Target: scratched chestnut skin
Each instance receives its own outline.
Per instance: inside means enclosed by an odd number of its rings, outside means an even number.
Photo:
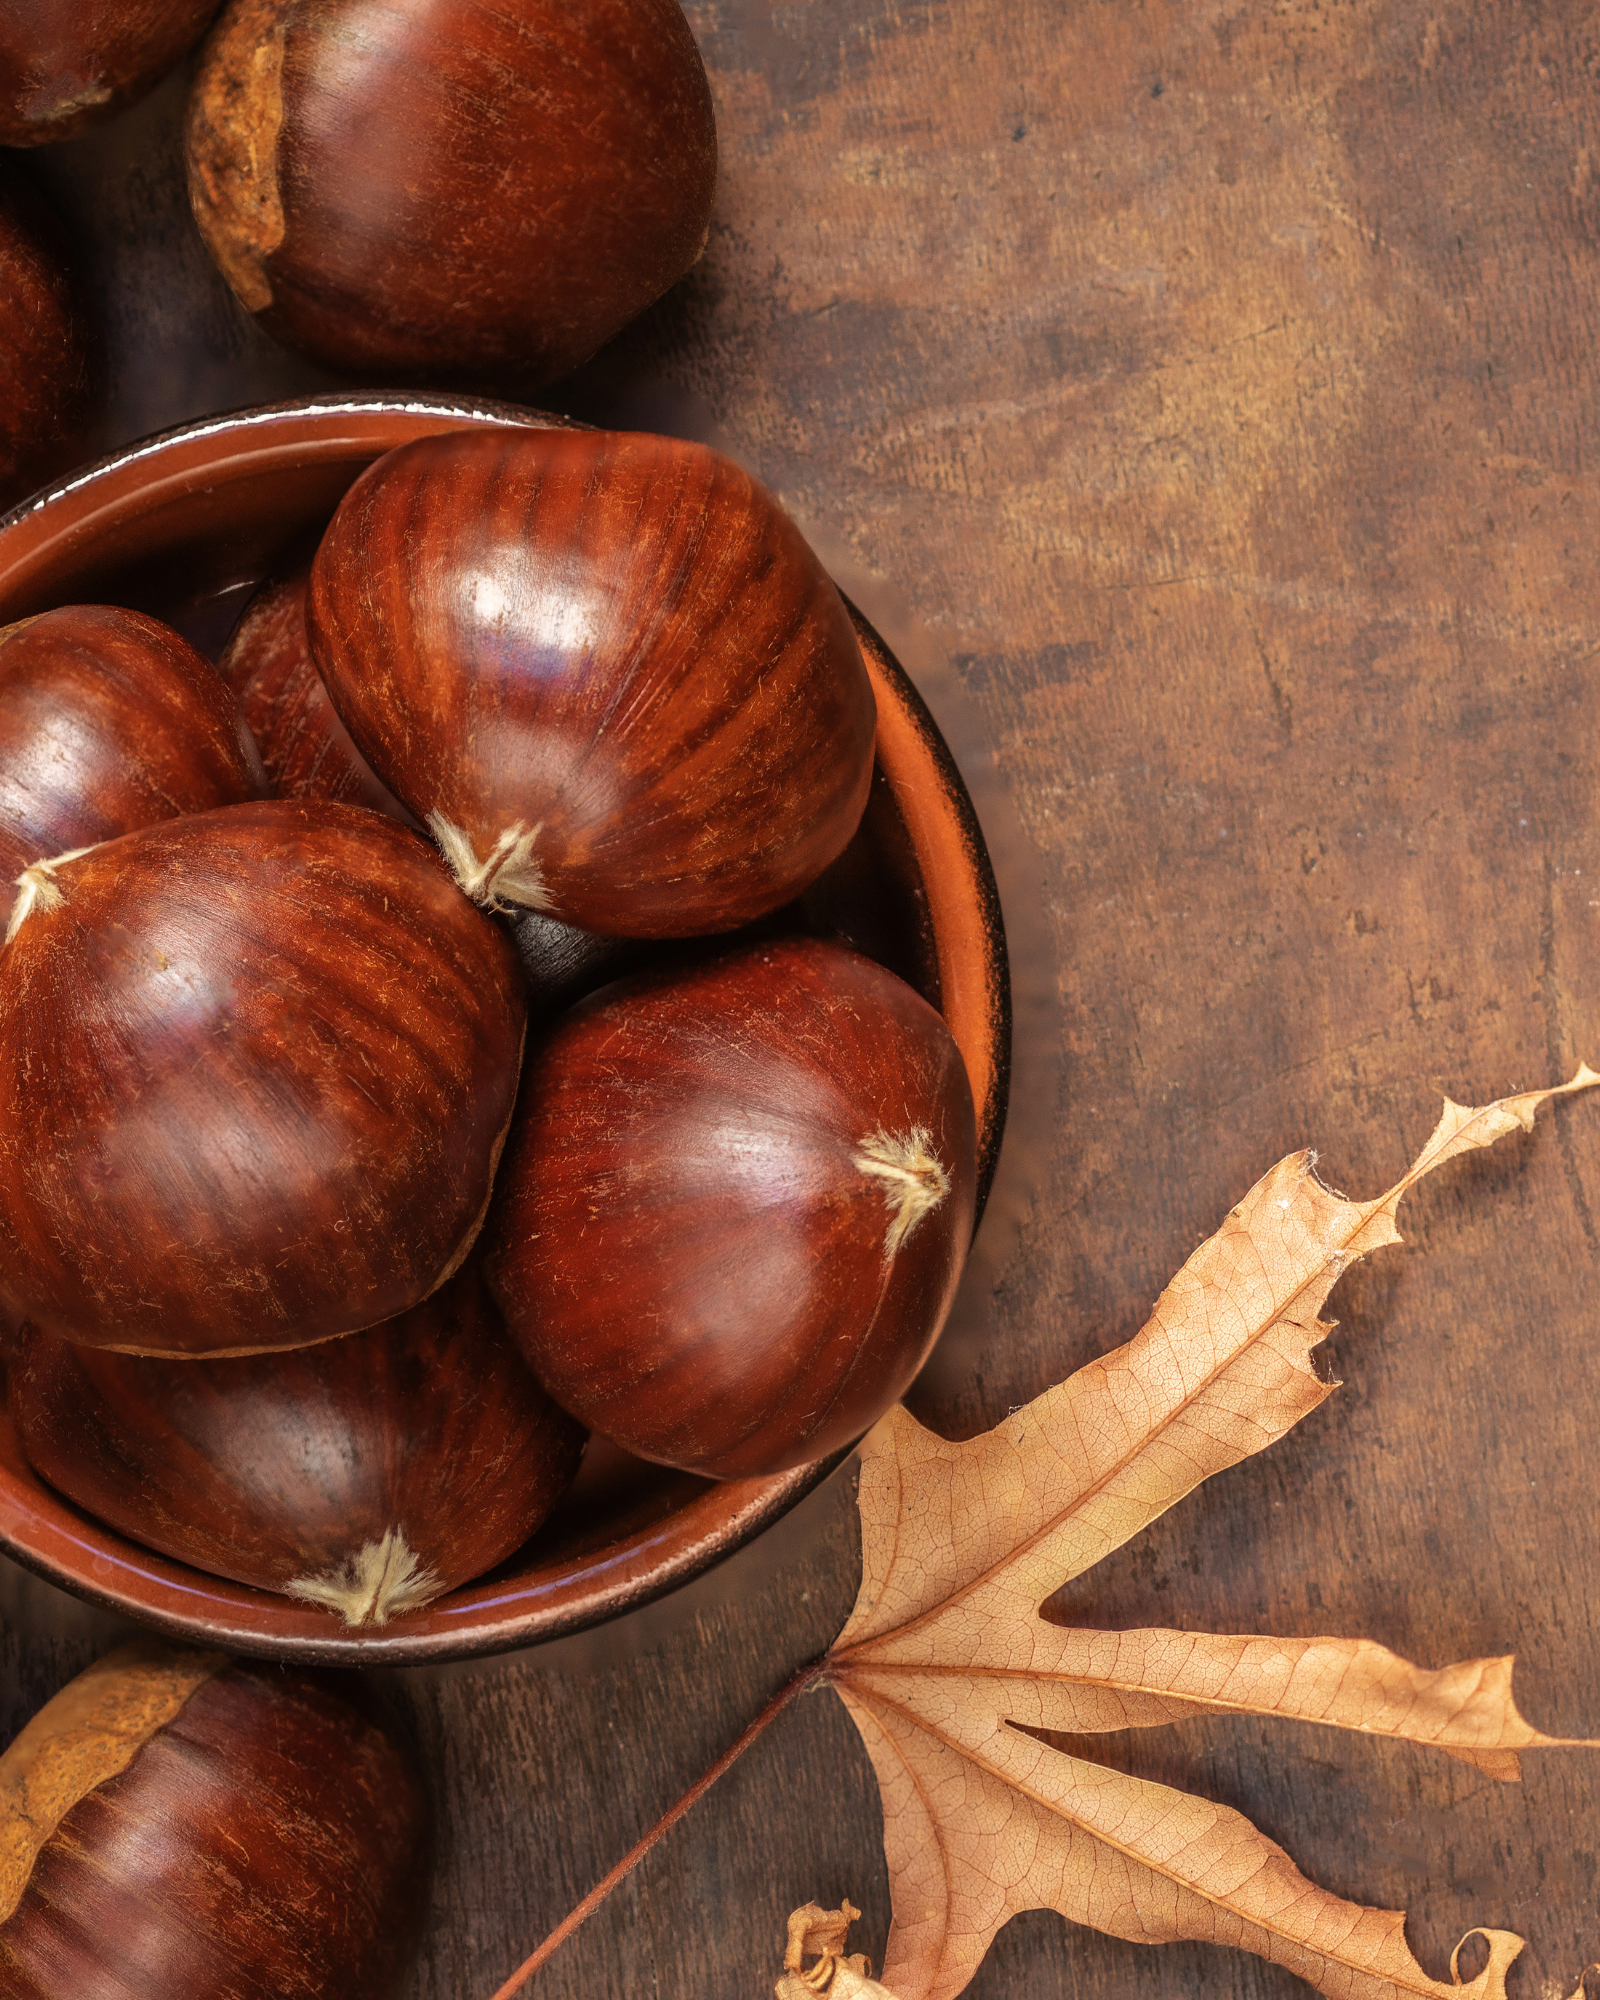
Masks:
[[[562,1406],[638,1455],[720,1478],[769,1473],[822,1456],[856,1438],[907,1388],[949,1311],[974,1223],[973,1105],[962,1060],[940,1016],[891,973],[838,945],[798,938],[749,948],[683,973],[646,973],[603,990],[575,1008],[530,1057],[519,1118],[487,1232],[489,1282],[535,1371]],[[891,1252],[891,1183],[861,1168],[861,1154],[917,1134],[947,1180],[946,1188]]]
[[[267,776],[238,703],[205,659],[170,628],[138,612],[98,604],[57,608],[0,630],[0,907],[10,910],[14,878],[30,863],[99,842],[156,821],[262,796]]]
[[[63,229],[43,200],[14,168],[0,161],[0,510],[8,508],[78,458],[99,385],[100,345],[85,294],[71,260]]]
[[[485,1572],[523,1545],[577,1472],[586,1433],[543,1393],[507,1334],[472,1258],[461,1272],[430,1298],[393,1321],[288,1353],[206,1361],[153,1359],[89,1348],[28,1327],[13,1342],[6,1400],[29,1463],[59,1492],[130,1538],[210,1572],[324,1605],[351,1625],[379,1624]],[[397,1553],[378,1573],[364,1552],[387,1547]]]
[[[426,1297],[464,1259],[479,1226],[514,1097],[525,1009],[513,949],[501,930],[462,898],[428,845],[381,815],[327,802],[260,801],[161,823],[104,844],[59,868],[40,897],[0,953],[0,1297],[11,1311],[67,1338],[126,1351],[203,1355],[295,1346],[390,1318]]]
[[[714,115],[704,67],[677,0],[232,0],[207,42],[191,95],[185,141],[191,199],[202,235],[232,289],[275,337],[335,367],[411,379],[501,381],[531,387],[565,374],[673,284],[700,254],[709,225],[717,162]]]
[[[218,0],[21,0],[0,10],[0,144],[25,147],[66,139],[88,125],[107,119],[152,88],[201,37]]]
[[[143,1638],[103,1659],[39,1711],[0,1761],[0,1832],[8,1849],[0,1875],[0,1993],[10,2000],[386,2000],[401,1991],[426,1902],[431,1858],[431,1812],[411,1756],[388,1726],[347,1699],[328,1678],[173,1648]]]
[[[802,537],[763,488],[729,460],[704,446],[640,434],[521,429],[482,429],[419,440],[378,459],[346,494],[315,555],[306,610],[313,654],[340,715],[379,775],[433,832],[456,827],[482,877],[464,887],[495,907],[519,901],[582,928],[619,935],[672,936],[730,930],[787,902],[843,850],[861,817],[871,778],[876,705],[846,607]]]

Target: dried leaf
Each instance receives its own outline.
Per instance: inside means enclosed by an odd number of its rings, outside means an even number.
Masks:
[[[1600,1083],[1585,1065],[1568,1085],[1474,1109],[1451,1104],[1404,1179],[1375,1202],[1353,1203],[1320,1185],[1307,1152],[1273,1168],[1184,1266],[1135,1340],[1045,1393],[985,1436],[951,1445],[896,1409],[862,1446],[862,1590],[825,1669],[858,1726],[881,1785],[895,1918],[885,1978],[904,2000],[948,2000],[968,1984],[997,1929],[1017,1911],[1042,1907],[1135,1942],[1201,1939],[1252,1949],[1345,2000],[1428,1994],[1504,2000],[1506,1970],[1522,1945],[1510,1932],[1482,1931],[1490,1961],[1470,1984],[1430,1979],[1405,1945],[1402,1914],[1366,1909],[1321,1891],[1239,1813],[1064,1753],[1013,1726],[1084,1733],[1160,1724],[1193,1713],[1246,1711],[1408,1738],[1514,1779],[1520,1751],[1555,1744],[1523,1721],[1510,1696],[1510,1660],[1472,1661],[1428,1673],[1370,1642],[1059,1629],[1039,1617],[1040,1602],[1138,1532],[1204,1479],[1272,1443],[1332,1392],[1312,1371],[1311,1352],[1329,1329],[1317,1317],[1336,1279],[1360,1256],[1399,1239],[1395,1213],[1408,1188],[1443,1162],[1530,1124],[1541,1101]]]
[[[789,1919],[783,1973],[774,1990],[778,2000],[896,2000],[891,1991],[870,1978],[870,1966],[862,1954],[844,1956],[849,1926],[861,1916],[846,1898],[838,1911],[826,1911],[813,1902],[793,1912]]]

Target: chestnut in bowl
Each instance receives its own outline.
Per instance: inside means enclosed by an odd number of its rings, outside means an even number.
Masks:
[[[606,987],[564,1015],[533,1053],[486,1237],[489,1282],[525,1355],[550,1394],[592,1428],[646,1458],[722,1478],[780,1472],[853,1442],[906,1389],[927,1355],[952,1303],[974,1221],[975,1137],[971,1096],[960,1052],[940,1015],[890,971],[833,943],[802,937],[747,946],[700,965],[641,974]]]
[[[731,930],[788,902],[844,850],[860,819],[871,778],[875,701],[845,606],[798,530],[758,482],[706,446],[636,433],[507,429],[421,439],[380,459],[345,496],[313,559],[306,617],[313,656],[340,715],[371,765],[440,843],[464,891],[491,909],[525,906],[594,932],[662,938]]]
[[[429,1806],[412,1759],[391,1731],[322,1681],[141,1639],[119,1648],[72,1681],[34,1716],[0,1758],[0,1988],[10,2000],[215,2000],[390,2000],[402,1987],[426,1894],[430,1848]]]
[[[144,1549],[62,1499],[28,1468],[9,1419],[0,1413],[0,1546],[60,1586],[182,1637],[243,1652],[333,1664],[398,1664],[485,1654],[594,1626],[688,1581],[751,1539],[818,1483],[830,1463],[720,1484],[590,1450],[573,1489],[532,1541],[493,1573],[373,1632],[347,1633],[322,1610],[227,1581]],[[328,398],[210,419],[123,451],[0,523],[0,622],[73,601],[124,601],[188,630],[225,631],[250,591],[326,521],[358,473],[394,445],[425,434],[509,422],[560,428],[560,420],[472,399],[410,395]],[[980,1207],[1003,1129],[1009,1025],[1003,929],[980,829],[953,761],[915,690],[863,619],[854,624],[877,701],[876,772],[857,836],[815,889],[840,937],[898,973],[942,1013],[964,1057],[977,1110]]]
[[[174,631],[144,614],[110,606],[73,604],[0,629],[0,910],[10,911],[9,886],[27,866],[164,819],[260,797],[267,787],[260,756],[237,703],[207,661]]]
[[[437,1294],[392,1321],[290,1352],[207,1361],[153,1359],[95,1350],[25,1326],[12,1342],[6,1397],[29,1461],[58,1491],[132,1539],[216,1574],[325,1608],[351,1628],[377,1626],[487,1572],[527,1541],[571,1481],[583,1451],[584,1431],[546,1397],[517,1352],[482,1283],[476,1257]]]
[[[272,335],[338,371],[537,387],[572,369],[677,280],[701,252],[709,225],[717,162],[713,109],[702,60],[676,0],[406,0],[231,0],[205,46],[190,99],[185,145],[191,197],[199,229],[229,285]]]
[[[380,814],[314,801],[257,801],[161,822],[27,870],[0,958],[0,1297],[11,1312],[66,1338],[132,1353],[197,1356],[291,1348],[379,1322],[418,1303],[459,1268],[480,1228],[515,1097],[526,1009],[509,940],[459,894],[428,844]]]

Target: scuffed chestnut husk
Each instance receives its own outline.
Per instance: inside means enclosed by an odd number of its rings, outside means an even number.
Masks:
[[[653,436],[553,429],[484,429],[416,440],[377,460],[346,494],[314,558],[306,615],[314,657],[340,714],[372,766],[441,844],[464,890],[489,907],[527,906],[589,931],[647,937],[729,931],[788,902],[846,846],[861,816],[871,780],[876,705],[847,610],[798,530],[750,475],[708,447]]]
[[[310,568],[308,561],[281,578],[268,580],[251,598],[219,658],[217,670],[236,695],[277,797],[318,798],[365,806],[419,830],[418,823],[378,777],[354,743],[334,707],[310,654],[305,625],[305,600]]]
[[[352,1627],[379,1627],[493,1568],[530,1538],[577,1472],[586,1433],[541,1390],[514,1347],[471,1259],[447,1286],[395,1321],[287,1353],[208,1361],[151,1359],[91,1349],[27,1327],[15,1342],[7,1383],[7,1404],[33,1469],[76,1504],[133,1539],[202,1569],[325,1608]]]
[[[0,1993],[12,2000],[389,2000],[402,1988],[426,1903],[432,1839],[427,1799],[411,1758],[389,1727],[338,1694],[328,1680],[137,1639],[98,1662],[37,1713],[0,1759]]]
[[[812,939],[752,947],[700,968],[621,981],[576,1007],[529,1059],[522,1106],[487,1233],[489,1282],[535,1371],[563,1408],[640,1456],[719,1478],[765,1475],[821,1456],[855,1439],[907,1388],[935,1339],[952,1301],[975,1219],[975,1113],[961,1056],[939,1015],[893,975],[844,948]]]
[[[381,815],[332,803],[262,801],[163,822],[29,873],[32,899],[0,955],[0,1297],[13,1313],[64,1337],[128,1352],[199,1356],[293,1347],[389,1319],[425,1298],[463,1262],[481,1223],[514,1100],[525,1009],[514,953],[502,931],[462,898],[428,845]]]
[[[494,381],[532,387],[568,372],[673,284],[699,255],[707,235],[716,176],[716,130],[706,72],[677,0],[232,0],[207,42],[192,90],[185,137],[190,196],[200,231],[231,288],[275,337],[336,367],[408,379]]]
[[[6,509],[78,459],[99,385],[101,347],[82,285],[70,259],[63,230],[44,202],[13,169],[0,162],[0,510]]]
[[[238,704],[206,660],[170,628],[139,612],[101,605],[73,605],[52,610],[0,630],[0,908],[10,909],[14,879],[30,863],[86,847],[154,822],[262,796],[267,776]]]
[[[66,139],[87,126],[105,120],[149,90],[198,41],[217,7],[217,0],[26,0],[0,9],[0,144],[25,147]]]

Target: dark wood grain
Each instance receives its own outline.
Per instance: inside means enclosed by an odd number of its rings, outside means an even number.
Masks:
[[[1469,1101],[1559,1077],[1600,1046],[1600,749],[1592,725],[1597,441],[1595,30],[1578,10],[1162,6],[694,0],[717,106],[724,167],[709,252],[685,284],[570,389],[572,410],[713,437],[773,486],[922,683],[969,769],[997,856],[1022,999],[1012,1134],[968,1289],[914,1402],[925,1419],[968,1433],[1134,1331],[1169,1274],[1269,1163],[1305,1142],[1352,1194],[1386,1187],[1429,1129],[1442,1091]],[[1342,1282],[1327,1362],[1346,1387],[1272,1452],[1209,1484],[1071,1593],[1066,1615],[1244,1631],[1369,1635],[1428,1664],[1515,1649],[1522,1707],[1547,1732],[1597,1730],[1600,1125],[1585,1100],[1417,1190],[1400,1218],[1409,1240]],[[836,1629],[854,1593],[849,1491],[835,1482],[795,1536],[775,1535],[630,1641],[405,1679],[444,1811],[447,1844],[414,2000],[483,1996]],[[1187,1723],[1126,1743],[1129,1765],[1244,1809],[1328,1888],[1411,1912],[1409,1939],[1435,1977],[1469,1924],[1501,1924],[1529,1938],[1512,1991],[1567,1994],[1600,1942],[1600,1765],[1580,1751],[1531,1757],[1520,1789],[1410,1748],[1243,1720]],[[776,1976],[786,1911],[850,1894],[875,1960],[889,1921],[870,1775],[848,1723],[825,1693],[792,1709],[540,1978],[537,1996],[759,1994]],[[1117,2000],[1131,1992],[1290,2000],[1299,1982],[1242,1955],[1186,1946],[1143,1951],[1031,1914],[1001,1935],[972,1995]],[[69,1607],[57,1632],[32,1596],[7,1640],[19,1710],[88,1646]],[[197,340],[197,380],[226,340]]]

